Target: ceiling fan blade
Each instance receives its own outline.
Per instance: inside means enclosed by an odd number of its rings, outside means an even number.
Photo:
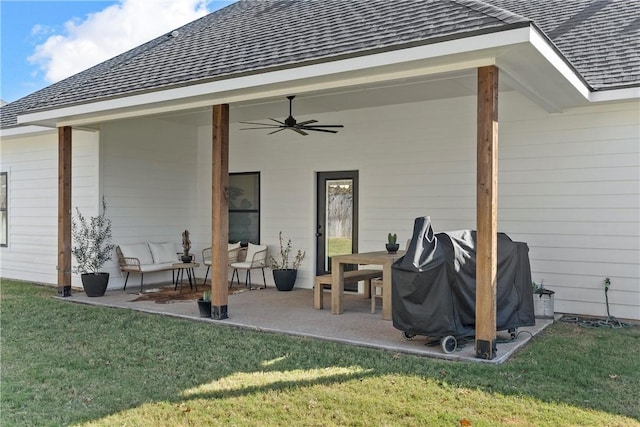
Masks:
[[[278,129],[267,134],[269,135],[279,132],[286,129],[286,127],[282,127]]]
[[[249,122],[240,122],[238,123],[245,124],[255,125],[266,126],[277,126],[277,125],[269,123],[250,122]]]
[[[265,126],[261,127],[257,127],[243,128],[238,129],[240,130],[248,130],[265,129],[273,129],[278,127],[280,126]]]
[[[271,118],[268,118],[268,119],[278,123],[282,125],[286,124],[285,123],[281,121]]]
[[[311,126],[307,126],[310,127],[329,128],[341,128],[345,127],[342,125],[313,125]]]
[[[302,130],[296,127],[290,127],[288,128],[304,136],[307,136],[308,134]]]
[[[319,129],[312,127],[304,127],[306,128],[302,128],[306,131],[314,131],[330,133],[336,133],[339,131],[323,129]]]
[[[298,126],[303,126],[308,125],[312,123],[317,123],[317,120],[308,120],[306,121],[297,123]]]

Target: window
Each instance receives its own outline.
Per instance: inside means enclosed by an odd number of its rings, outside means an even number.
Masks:
[[[233,173],[229,175],[229,242],[235,242],[240,241],[244,244],[250,242],[256,244],[260,244],[260,176],[259,172],[250,172],[246,173]]]
[[[8,243],[8,212],[7,208],[8,204],[8,189],[7,172],[2,172],[0,175],[0,228],[0,246],[6,247]]]

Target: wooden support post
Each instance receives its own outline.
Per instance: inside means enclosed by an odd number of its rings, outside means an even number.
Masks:
[[[477,252],[476,275],[476,324],[475,357],[485,359],[493,359],[496,355],[496,298],[497,276],[497,186],[498,162],[498,68],[494,66],[478,67],[477,124]]]
[[[72,170],[72,127],[65,126],[58,128],[58,233],[57,290],[59,295],[66,296],[71,296],[71,253],[72,243],[71,234]]]
[[[211,286],[212,292],[212,318],[219,320],[228,318],[228,230],[229,226],[228,209],[229,153],[229,104],[222,104],[213,106],[212,129],[212,249],[212,282]]]

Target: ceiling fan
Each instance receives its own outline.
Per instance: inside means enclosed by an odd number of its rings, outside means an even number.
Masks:
[[[326,129],[329,128],[343,128],[343,125],[316,125],[317,120],[309,120],[298,123],[292,115],[292,102],[295,96],[286,96],[289,100],[289,115],[283,122],[272,118],[268,118],[276,123],[272,123],[241,122],[239,123],[261,126],[257,127],[244,128],[240,130],[265,129],[275,129],[268,135],[287,129],[292,130],[304,136],[308,135],[307,131],[311,131],[331,133],[337,133],[337,130]]]

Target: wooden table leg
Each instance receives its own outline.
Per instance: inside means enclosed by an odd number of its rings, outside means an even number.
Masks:
[[[371,279],[366,279],[368,280],[364,280],[364,298],[368,299],[371,298]]]
[[[332,267],[331,304],[331,308],[332,314],[342,314],[343,312],[344,279],[344,274],[345,264],[340,263],[334,256],[332,259]]]
[[[392,278],[391,263],[385,263],[383,266],[383,305],[382,310],[383,320],[392,320],[392,292],[391,288],[392,284]]]

